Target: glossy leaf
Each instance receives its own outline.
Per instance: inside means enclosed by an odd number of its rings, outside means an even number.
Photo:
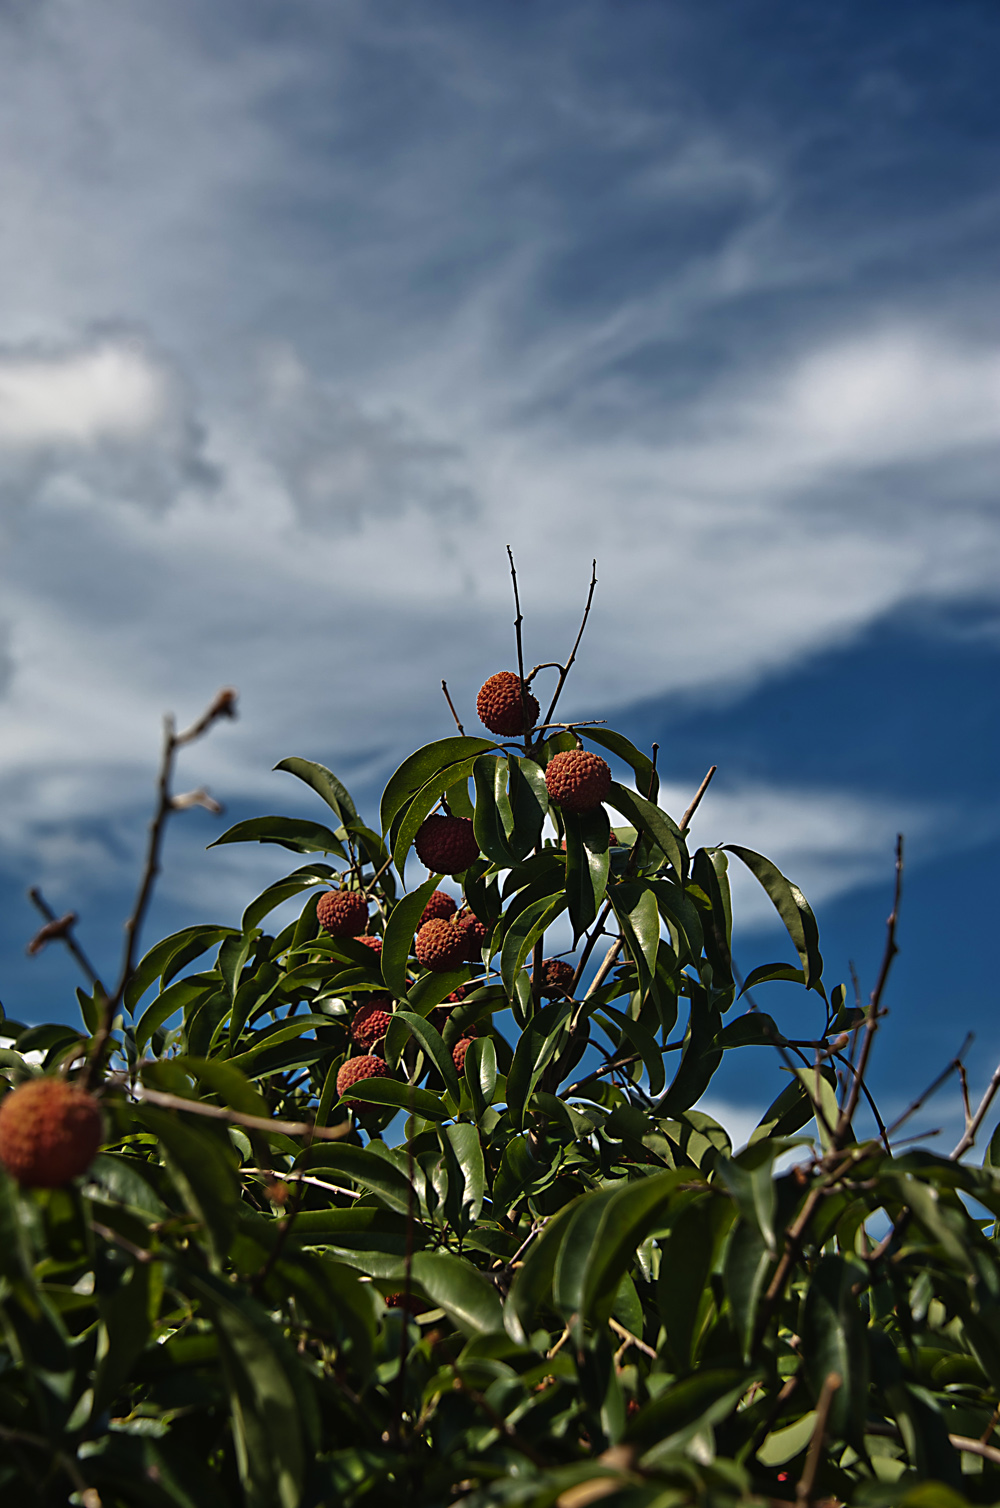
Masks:
[[[676,874],[681,877],[686,871],[686,850],[680,831],[669,817],[660,808],[637,793],[630,790],[613,781],[607,803],[612,807],[662,851],[673,867]]]
[[[334,854],[347,862],[348,854],[339,838],[326,826],[301,819],[276,816],[266,816],[237,823],[207,847],[211,848],[231,843],[252,842],[275,844],[297,853],[321,852]]]
[[[575,939],[591,925],[603,900],[607,887],[610,863],[608,846],[610,826],[606,811],[601,806],[596,811],[579,815],[568,812],[562,814],[566,840],[565,890]]]
[[[801,961],[806,987],[814,987],[821,978],[823,963],[818,941],[818,928],[812,911],[800,890],[785,878],[771,861],[751,850],[734,845],[725,845],[726,851],[735,853],[756,877],[771,899],[788,932]]]
[[[382,975],[390,991],[397,996],[403,996],[406,988],[407,965],[418,923],[430,895],[438,885],[439,877],[433,875],[416,890],[402,897],[393,908],[385,927],[381,959]]]
[[[436,772],[497,747],[493,740],[473,737],[451,737],[426,745],[404,760],[386,785],[380,805],[380,820],[383,834],[387,833],[396,815]]]
[[[326,767],[313,761],[293,756],[282,760],[274,766],[275,770],[291,773],[312,788],[336,814],[341,823],[356,821],[358,816],[357,810],[346,788]]]
[[[345,1101],[360,1102],[377,1106],[390,1106],[432,1121],[446,1121],[451,1117],[440,1096],[430,1091],[388,1078],[371,1078],[359,1081],[341,1096]]]

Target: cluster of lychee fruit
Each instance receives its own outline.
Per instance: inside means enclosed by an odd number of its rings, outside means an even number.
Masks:
[[[59,1076],[47,1075],[29,1080],[5,1094],[0,1106],[0,1160],[9,1175],[23,1187],[58,1188],[85,1172],[93,1160],[103,1140],[102,1116],[97,1100],[84,1088]]]

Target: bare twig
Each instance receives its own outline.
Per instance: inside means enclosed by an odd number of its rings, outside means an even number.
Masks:
[[[256,1175],[282,1182],[299,1182],[311,1187],[315,1187],[355,1199],[362,1197],[358,1192],[332,1183],[314,1176],[293,1171],[276,1170],[244,1165],[240,1170],[242,1175]],[[319,1128],[314,1128],[314,1135],[318,1135]]]
[[[29,955],[36,955],[47,941],[57,939],[63,941],[94,989],[106,996],[106,991],[94,967],[73,935],[72,930],[77,920],[76,913],[71,912],[57,919],[38,887],[31,887],[28,892],[29,897],[34,905],[47,920],[47,925],[42,927],[26,948]]]
[[[307,1122],[293,1122],[249,1115],[222,1107],[151,1089],[141,1084],[135,1091],[138,1101],[220,1120],[249,1129],[276,1133],[294,1137],[306,1137],[317,1140],[337,1141],[349,1133],[352,1124],[349,1119],[332,1127],[320,1127]]]
[[[972,1146],[979,1129],[1000,1087],[1000,1065],[993,1075],[976,1111],[959,1142],[950,1154],[951,1160],[957,1160]]]
[[[596,558],[592,563],[592,574],[582,621],[569,657],[565,665],[560,667],[560,677],[544,720],[545,724],[550,723],[564,685],[574,661],[586,627],[597,583],[596,570]]]
[[[506,548],[510,564],[516,615],[514,621],[520,697],[522,716],[522,725],[526,752],[530,742],[529,719],[527,709],[527,690],[524,675],[524,664],[522,640],[522,629],[523,617],[520,605],[515,563],[511,547],[508,543]]]
[[[990,1446],[981,1440],[950,1433],[948,1438],[953,1447],[957,1450],[977,1456],[994,1464],[1000,1464],[1000,1450]]]
[[[806,1508],[810,1500],[817,1471],[819,1467],[828,1418],[834,1395],[842,1385],[842,1378],[835,1372],[830,1372],[824,1381],[817,1404],[815,1424],[802,1476],[797,1485],[796,1508]]]
[[[177,750],[201,736],[220,717],[235,717],[236,691],[229,686],[219,691],[211,704],[197,721],[181,733],[176,733],[173,717],[168,715],[164,720],[164,738],[157,786],[158,800],[150,828],[145,865],[133,910],[125,924],[125,944],[120,974],[115,991],[110,997],[105,994],[100,1020],[82,1078],[84,1087],[91,1088],[99,1076],[116,1014],[135,967],[135,957],[140,932],[150,901],[155,880],[160,868],[160,856],[166,820],[174,809],[170,783]]]
[[[886,942],[879,974],[870,998],[860,1053],[854,1079],[839,1117],[834,1140],[838,1150],[847,1137],[860,1094],[860,1085],[864,1079],[880,1014],[880,1003],[893,960],[898,951],[895,936],[901,896],[903,869],[903,836],[899,833],[896,844],[895,881],[892,909],[886,923]]]
[[[658,1353],[644,1341],[628,1330],[612,1317],[608,1322],[610,1328],[621,1338],[626,1342],[626,1346],[630,1345],[635,1347],[647,1356],[654,1360],[658,1360]]]
[[[712,765],[706,774],[689,806],[685,812],[679,825],[679,829],[682,834],[686,832],[694,815],[704,796],[717,770],[717,765]]]
[[[968,1034],[958,1053],[923,1091],[914,1099],[901,1115],[896,1118],[887,1129],[890,1136],[897,1130],[920,1109],[961,1065],[961,1059],[973,1040],[972,1034]],[[969,1122],[970,1116],[967,1120],[967,1127]]]
[[[446,681],[442,679],[441,684],[442,690],[459,732],[462,737],[466,736],[464,728],[461,722],[449,693]]]

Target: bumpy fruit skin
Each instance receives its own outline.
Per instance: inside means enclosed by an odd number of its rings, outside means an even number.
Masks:
[[[445,972],[460,967],[466,960],[468,944],[464,930],[451,921],[435,919],[424,924],[416,934],[415,951],[419,963],[431,972]]]
[[[548,960],[543,963],[541,993],[546,998],[560,998],[569,995],[575,974],[575,970],[572,965],[562,960]]]
[[[317,919],[321,927],[330,935],[338,937],[356,937],[363,933],[368,923],[368,905],[363,895],[355,890],[326,891],[318,901],[316,911]]]
[[[527,731],[524,721],[524,710],[528,711],[528,730],[536,725],[540,712],[539,703],[529,690],[525,688],[523,709],[521,695],[521,682],[515,672],[503,671],[490,677],[480,689],[477,699],[477,712],[484,725],[492,732],[500,735],[513,736],[522,734]]]
[[[452,1051],[452,1057],[457,1072],[461,1073],[464,1068],[464,1064],[467,1053],[473,1039],[469,1037],[461,1037],[454,1045]]]
[[[491,933],[490,929],[477,919],[474,914],[467,913],[458,917],[454,924],[464,935],[466,942],[466,961],[480,963],[484,946],[489,940]]]
[[[381,955],[383,947],[383,940],[381,936],[375,935],[370,936],[359,936],[356,940],[360,943],[371,949],[375,954]]]
[[[376,1056],[369,1054],[347,1059],[338,1072],[336,1086],[338,1095],[342,1095],[363,1079],[389,1077],[389,1071],[384,1061]]]
[[[433,873],[454,875],[463,872],[480,854],[479,844],[474,834],[472,820],[448,815],[432,815],[425,819],[415,836],[414,847],[421,862]]]
[[[0,1159],[9,1174],[23,1187],[58,1188],[86,1171],[100,1147],[103,1137],[102,1117],[97,1101],[83,1089],[58,1077],[48,1076],[26,1082],[7,1094],[0,1105]]]
[[[384,1037],[391,1023],[391,1015],[389,1009],[392,999],[387,995],[376,995],[357,1008],[351,1020],[349,1037],[353,1043],[367,1052]]]
[[[565,810],[575,813],[582,813],[596,809],[610,796],[612,780],[610,767],[604,759],[589,751],[578,749],[555,754],[544,771],[549,797]]]
[[[435,919],[449,920],[458,910],[457,902],[445,892],[440,890],[434,890],[430,896],[421,915],[419,926],[423,925],[428,921]]]

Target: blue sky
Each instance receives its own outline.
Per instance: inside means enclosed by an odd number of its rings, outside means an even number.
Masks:
[[[484,675],[511,663],[507,541],[518,553],[532,658],[547,659],[572,639],[593,554],[600,560],[597,604],[566,707],[661,743],[666,790],[679,807],[709,761],[720,764],[701,837],[762,847],[815,899],[830,956],[876,967],[895,831],[906,831],[910,851],[904,945],[883,1070],[888,1094],[952,1053],[967,1023],[978,1031],[975,1071],[985,1076],[999,1047],[988,947],[995,900],[1000,418],[999,196],[996,79],[1000,16],[991,0],[891,3],[427,3],[147,0],[0,3],[0,870],[4,1005],[21,1018],[71,1010],[69,972],[54,951],[28,963],[29,882],[85,916],[84,936],[109,972],[136,866],[164,710],[191,718],[222,683],[240,688],[242,718],[186,754],[181,783],[208,784],[234,817],[307,805],[273,763],[293,751],[329,762],[367,794],[412,745],[448,731],[439,678],[468,706]],[[283,862],[274,853],[202,852],[214,820],[199,811],[178,821],[150,933],[213,913],[228,921]],[[748,965],[776,947],[752,890],[742,890]],[[723,1088],[734,1105],[755,1096],[729,1075]]]

